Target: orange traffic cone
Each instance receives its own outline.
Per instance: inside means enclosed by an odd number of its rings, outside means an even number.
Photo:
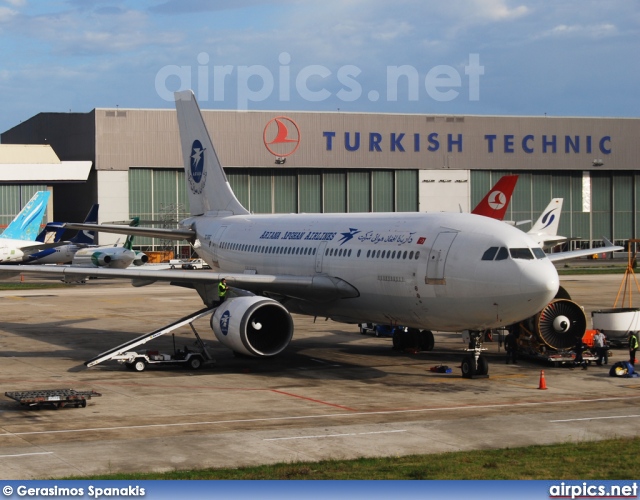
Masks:
[[[547,389],[546,382],[544,374],[544,370],[541,370],[540,376],[539,387],[538,389],[545,390]]]

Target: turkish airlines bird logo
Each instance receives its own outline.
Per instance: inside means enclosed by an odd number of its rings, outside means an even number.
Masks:
[[[503,192],[499,191],[494,191],[489,195],[488,202],[489,205],[492,209],[497,210],[502,209],[505,205],[507,201],[506,196]]]
[[[265,127],[263,133],[263,141],[268,151],[275,156],[282,158],[292,155],[299,148],[301,135],[298,125],[291,119],[285,116],[279,116],[269,121]]]

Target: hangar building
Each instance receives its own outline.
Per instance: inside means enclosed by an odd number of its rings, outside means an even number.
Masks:
[[[573,247],[599,246],[603,235],[620,244],[640,234],[638,207],[640,192],[640,119],[527,116],[481,116],[324,112],[202,111],[222,164],[239,200],[253,213],[408,211],[469,211],[501,176],[510,172],[520,175],[506,218],[515,221],[536,220],[553,196],[564,199],[559,233],[574,238]],[[95,201],[100,204],[99,222],[121,222],[138,215],[143,221],[176,221],[189,213],[175,109],[94,109],[87,113],[41,113],[1,134],[2,144],[49,144],[61,160],[91,161],[93,166],[86,182],[53,186],[55,220],[80,221]],[[140,238],[134,243],[143,250],[161,250],[168,242]],[[115,241],[118,236],[102,234],[101,243]],[[184,255],[189,248],[176,249]]]

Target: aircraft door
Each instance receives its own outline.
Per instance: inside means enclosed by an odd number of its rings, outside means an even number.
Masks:
[[[223,234],[227,227],[228,226],[224,225],[219,228],[216,232],[212,240],[213,244],[212,247],[212,255],[215,265],[218,265],[218,252],[222,237]]]
[[[442,285],[446,284],[445,273],[445,267],[447,256],[454,239],[457,235],[457,232],[440,232],[437,236],[430,251],[427,264],[427,272],[425,280],[425,284]]]
[[[322,241],[319,246],[317,251],[315,265],[315,269],[316,273],[321,273],[322,271],[323,258],[327,244],[327,241]]]

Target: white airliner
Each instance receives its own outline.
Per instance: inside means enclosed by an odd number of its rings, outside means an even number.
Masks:
[[[121,226],[66,224],[71,228],[189,240],[212,271],[185,271],[130,269],[95,269],[91,275],[130,278],[137,287],[160,280],[194,288],[207,306],[214,308],[218,303],[217,284],[224,277],[232,288],[227,299],[212,312],[211,325],[217,339],[228,348],[245,355],[263,357],[276,355],[286,348],[293,336],[292,312],[352,323],[375,323],[407,326],[433,339],[432,330],[469,331],[471,352],[462,359],[463,376],[486,374],[489,368],[480,350],[483,330],[511,324],[537,314],[554,298],[559,286],[559,277],[550,259],[558,260],[591,254],[590,250],[547,256],[529,235],[496,219],[465,213],[356,213],[334,214],[251,214],[237,201],[221,166],[192,91],[176,92],[176,105],[191,212],[178,229],[137,228]],[[83,273],[79,268],[57,266],[47,272],[71,276]],[[14,273],[24,271],[23,266],[9,266]],[[622,248],[610,246],[604,252]]]
[[[132,249],[133,241],[133,234],[127,237],[123,246],[111,245],[113,246],[104,246],[90,247],[78,250],[73,257],[71,266],[78,267],[91,267],[89,268],[101,267],[119,269],[125,269],[132,265],[137,266],[141,266],[148,262],[148,256],[142,252],[138,251]],[[134,227],[138,225],[138,219],[134,217],[130,227]]]
[[[68,241],[61,241],[66,228],[61,227],[60,223],[52,222],[47,225],[40,235],[38,235],[38,240],[57,242],[59,246],[52,248],[48,248],[36,251],[28,255],[28,261],[25,263],[34,264],[62,264],[71,263],[76,253],[81,249],[90,246],[94,246],[95,238],[95,231],[80,231],[72,238]],[[94,204],[88,213],[85,219],[85,223],[97,223],[99,204]]]

